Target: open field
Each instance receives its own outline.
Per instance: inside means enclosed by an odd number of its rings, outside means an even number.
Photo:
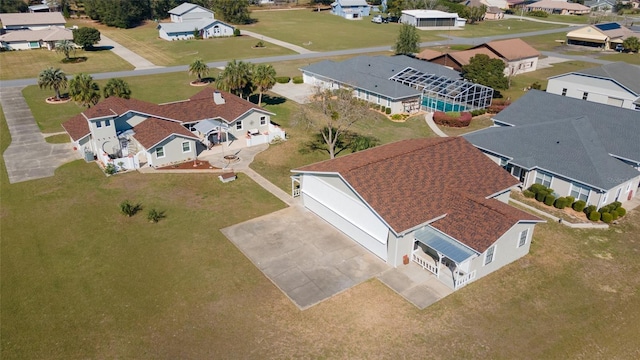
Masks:
[[[364,18],[360,21],[350,21],[326,12],[314,12],[309,9],[301,10],[260,12],[252,13],[252,17],[258,20],[255,24],[239,27],[241,28],[284,41],[315,51],[325,51],[393,45],[397,38],[400,25],[396,23],[386,24],[375,24],[370,21],[371,17]],[[419,31],[421,42],[437,40],[441,38],[436,34],[431,32]],[[312,22],[313,26],[309,26]]]
[[[44,69],[49,67],[60,68],[66,73],[70,75],[81,72],[90,73],[133,70],[133,66],[121,58],[110,51],[90,51],[78,50],[74,53],[70,54],[71,57],[86,57],[87,61],[73,64],[66,64],[62,62],[64,55],[53,51],[49,51],[45,49],[0,52],[0,80],[5,80],[27,78],[37,78],[39,73]]]
[[[535,22],[531,21],[521,21],[517,19],[504,19],[506,20],[494,21],[485,21],[465,26],[464,30],[448,31],[434,31],[434,33],[438,33],[442,35],[449,35],[459,37],[478,38],[478,45],[487,41],[483,39],[483,37],[507,34],[528,32],[560,28],[566,27],[567,26],[552,24]],[[432,32],[430,31],[420,31],[423,32]]]
[[[5,168],[0,164],[0,190],[3,195],[0,222],[2,229],[0,330],[3,359],[135,358],[140,359],[210,358],[424,358],[426,353],[435,358],[638,358],[637,335],[640,331],[640,286],[638,253],[640,249],[640,212],[633,210],[621,224],[606,231],[577,231],[552,223],[537,226],[529,256],[464,288],[421,312],[376,280],[367,281],[302,313],[221,234],[218,229],[283,207],[281,203],[241,174],[236,182],[223,185],[210,175],[169,174],[145,175],[135,173],[106,177],[94,165],[77,161],[61,167],[53,178],[8,185]],[[125,199],[142,203],[145,209],[130,219],[118,214],[118,203]],[[154,225],[145,220],[146,211],[153,207],[167,212],[167,218]],[[0,149],[4,150],[10,141],[4,118],[0,117]]]
[[[621,61],[626,62],[631,64],[640,65],[640,54],[638,53],[611,53],[609,54],[603,55],[598,58],[600,59],[610,61]]]

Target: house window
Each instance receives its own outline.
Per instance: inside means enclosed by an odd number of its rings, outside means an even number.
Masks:
[[[552,176],[548,174],[538,171],[536,174],[535,183],[541,184],[547,187],[551,187]]]
[[[582,100],[587,100],[588,96],[588,92],[583,92]]]
[[[156,154],[156,158],[161,158],[165,157],[165,154],[164,147],[157,147],[155,150]]]
[[[241,130],[243,129],[243,125],[242,120],[238,120],[236,123],[236,130]]]
[[[260,119],[260,125],[266,125],[266,116],[261,116]]]
[[[562,91],[561,95],[564,96],[566,96],[567,92],[567,88],[563,88]]]
[[[590,190],[589,188],[578,185],[579,184],[572,183],[571,186],[570,196],[574,197],[577,200],[582,200],[586,202],[587,202]]]
[[[518,248],[524,246],[526,243],[528,235],[528,230],[530,229],[527,229],[521,232],[520,231],[518,244],[517,246]]]
[[[110,125],[110,120],[106,119],[108,120],[105,120],[105,127],[109,127],[111,124]]]
[[[361,91],[361,89],[357,89],[357,97],[361,98],[360,97],[362,96]]]
[[[368,100],[369,100],[369,92],[365,92],[365,99]]]
[[[192,151],[191,150],[190,142],[186,141],[184,142],[182,142],[182,149],[183,153],[187,153]]]
[[[606,204],[608,197],[608,192],[605,192],[607,193],[603,193],[605,194],[603,195],[601,203],[604,204]]]
[[[97,121],[96,123],[96,127],[99,128],[103,127],[102,126],[102,125],[101,121]]]
[[[633,110],[640,111],[640,104],[635,104],[635,109]]]
[[[380,95],[377,95],[376,104],[380,104],[380,99],[381,101]]]
[[[500,158],[500,166],[504,168],[506,168],[507,164],[508,164],[508,160],[506,159]]]
[[[389,99],[387,99],[387,105],[385,106],[390,107],[391,105],[391,100]]]
[[[494,245],[487,249],[487,250],[485,254],[485,258],[484,265],[488,265],[489,264],[493,261],[495,253],[495,245]]]

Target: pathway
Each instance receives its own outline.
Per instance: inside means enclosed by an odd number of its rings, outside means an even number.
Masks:
[[[287,48],[296,52],[300,54],[310,54],[315,52],[293,44],[276,39],[259,34],[246,30],[242,30],[241,33],[255,38],[264,41],[283,47]]]
[[[53,176],[56,168],[68,162],[78,159],[77,155],[71,148],[71,144],[50,144],[46,142],[22,94],[22,88],[18,87],[2,88],[0,92],[0,101],[11,136],[11,143],[3,155],[10,183],[14,183]]]
[[[435,123],[433,120],[433,116],[434,114],[433,112],[429,112],[425,114],[425,120],[427,124],[434,133],[440,137],[448,137],[448,135],[443,132]]]
[[[101,34],[101,39],[97,46],[110,47],[111,51],[117,55],[134,66],[136,70],[160,68],[160,66],[158,66],[132,51],[113,40],[109,38],[103,34]]]

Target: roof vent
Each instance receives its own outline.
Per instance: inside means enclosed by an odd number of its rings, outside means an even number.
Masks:
[[[225,104],[225,101],[222,95],[219,91],[214,91],[213,96],[214,103],[217,105],[220,105]]]

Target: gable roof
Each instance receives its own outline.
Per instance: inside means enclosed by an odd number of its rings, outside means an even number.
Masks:
[[[195,20],[191,20],[179,22],[172,22],[158,23],[157,28],[163,30],[169,34],[172,33],[182,33],[186,32],[190,33],[194,31],[194,29],[201,30],[205,29],[211,26],[215,26],[216,24],[220,24],[224,25],[228,27],[235,28],[219,20],[213,19],[197,19]]]
[[[473,225],[470,229],[451,226],[449,222],[455,220],[436,220],[432,225],[481,253],[509,228],[515,224],[514,219],[535,221],[537,218],[514,208],[510,211],[498,204],[498,200],[485,198],[502,192],[519,182],[498,166],[463,138],[451,138],[429,138],[405,140],[377,147],[345,156],[309,165],[292,171],[304,173],[322,173],[339,174],[366,203],[398,234],[408,231],[443,216],[455,219],[470,218]],[[466,206],[467,202],[476,202],[484,211],[470,212]],[[514,215],[505,219],[505,226],[496,226],[497,222],[503,221],[499,211]],[[492,220],[484,222],[476,216],[489,216],[484,210],[491,212]],[[492,235],[482,239],[474,234]]]
[[[602,136],[597,126],[606,123],[609,119],[594,119],[590,115],[511,127],[495,127],[464,135],[465,138],[478,147],[499,155],[510,158],[510,162],[526,169],[538,168],[604,191],[608,190],[625,181],[636,177],[640,174],[630,166],[610,156],[606,136]],[[635,150],[637,154],[636,158],[640,158],[640,145],[636,140]]]
[[[519,38],[493,41],[474,47],[476,48],[485,47],[494,52],[499,56],[509,61],[513,61],[525,58],[536,57],[540,56],[539,52],[524,41]]]
[[[428,61],[438,57],[444,54],[443,52],[438,51],[426,48],[427,49],[420,50],[422,51],[415,56],[418,59],[426,60]]]
[[[476,48],[467,50],[453,52],[439,56],[439,57],[432,59],[432,61],[442,57],[449,57],[454,61],[460,66],[468,65],[471,58],[479,54],[487,55],[491,59],[500,59],[500,57],[490,50],[481,46],[480,48]]]
[[[82,114],[79,114],[62,123],[62,126],[69,135],[73,141],[77,141],[82,138],[90,134],[90,131],[87,120]]]
[[[173,135],[177,135],[186,138],[194,140],[200,140],[184,127],[176,122],[168,121],[155,118],[149,118],[136,125],[132,130],[136,133],[132,136],[146,149],[150,149],[164,140]]]
[[[71,30],[57,27],[39,30],[28,30],[10,31],[3,35],[0,35],[0,41],[8,42],[27,41],[50,41],[73,40],[73,34]]]
[[[35,12],[33,13],[0,13],[0,21],[5,28],[9,26],[18,26],[37,25],[41,26],[46,25],[62,25],[66,23],[66,21],[60,12]]]
[[[339,4],[343,7],[347,6],[351,7],[352,6],[368,6],[366,0],[337,0],[331,5],[335,4]]]
[[[196,8],[199,8],[206,11],[210,13],[214,12],[211,10],[198,5],[186,2],[168,11],[169,14],[177,15],[179,16],[184,14]]]
[[[613,62],[615,63],[610,63],[597,67],[576,71],[572,73],[579,74],[583,74],[602,78],[606,78],[614,80],[635,93],[637,97],[640,96],[640,66],[631,64],[624,62]],[[565,75],[565,74],[557,76],[557,77]]]
[[[339,62],[328,60],[321,61],[301,68],[301,71],[314,74],[346,84],[355,88],[359,88],[376,94],[380,94],[393,99],[399,99],[417,96],[421,94],[419,90],[389,79],[394,75],[409,67],[413,68],[422,72],[446,77],[454,80],[461,79],[460,73],[443,66],[411,58],[403,55],[397,56],[360,56]]]
[[[564,9],[574,11],[589,11],[590,9],[589,7],[582,5],[578,3],[570,3],[565,1],[549,0],[541,0],[525,6],[528,8],[533,8],[556,9]]]

